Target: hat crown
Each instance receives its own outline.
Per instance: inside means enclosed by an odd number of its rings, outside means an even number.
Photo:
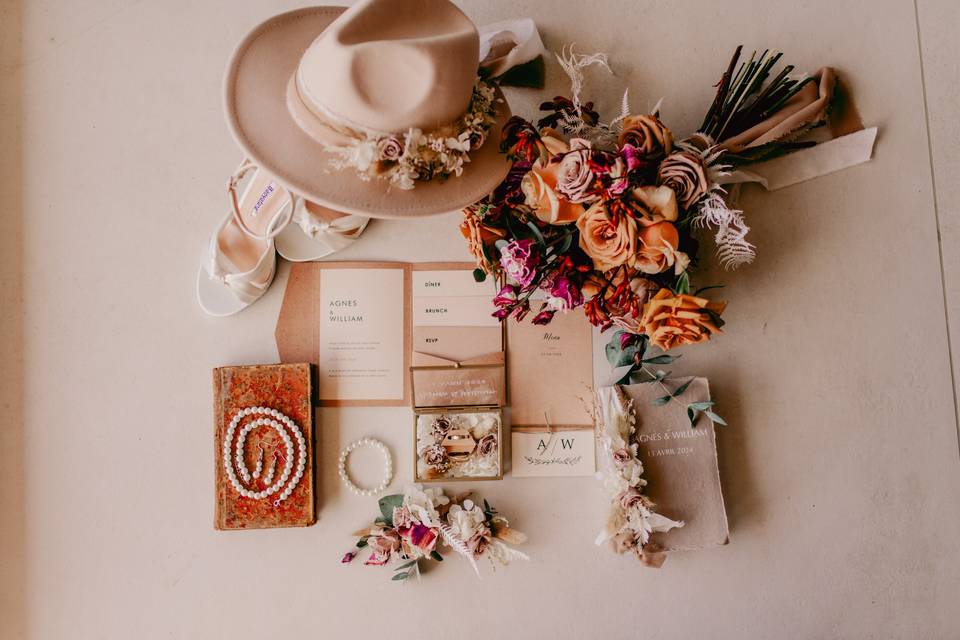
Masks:
[[[465,112],[470,101],[479,63],[479,36],[473,23],[448,0],[362,0],[341,14],[308,48],[298,66],[296,81],[305,105],[319,115],[337,120],[346,125],[384,133],[400,133],[412,128],[431,130],[453,122]]]

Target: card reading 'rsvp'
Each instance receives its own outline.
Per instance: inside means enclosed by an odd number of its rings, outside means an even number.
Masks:
[[[519,477],[572,476],[590,476],[595,472],[594,433],[593,429],[573,430],[564,430],[550,432],[530,432],[513,430],[512,435],[512,475]]]
[[[404,270],[400,268],[370,269],[320,269],[319,400],[403,400],[405,384],[404,357],[405,351],[404,318]]]

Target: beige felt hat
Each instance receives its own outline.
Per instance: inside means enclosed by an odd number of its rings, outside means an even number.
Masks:
[[[225,112],[231,132],[248,157],[299,196],[339,211],[381,218],[416,217],[458,210],[484,197],[505,177],[510,163],[498,150],[501,127],[511,114],[499,88],[495,88],[493,121],[478,147],[474,141],[460,174],[444,179],[416,180],[412,188],[401,188],[389,180],[368,175],[342,163],[342,156],[330,149],[362,136],[402,136],[413,128],[431,133],[459,120],[471,107],[478,70],[480,50],[478,31],[471,21],[448,0],[362,0],[351,7],[312,7],[275,16],[258,26],[239,44],[230,61],[225,80]]]

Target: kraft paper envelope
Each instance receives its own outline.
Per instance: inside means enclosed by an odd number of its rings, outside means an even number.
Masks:
[[[503,350],[460,361],[417,352],[412,357],[411,374],[413,389],[413,406],[418,407],[485,405],[502,405],[505,393],[505,355]]]
[[[414,353],[423,353],[453,360],[466,360],[497,351],[503,351],[503,329],[499,325],[495,327],[477,327],[413,326],[412,332],[413,340],[412,349]]]
[[[628,399],[633,401],[640,458],[644,466],[644,477],[648,483],[644,491],[657,505],[657,511],[670,518],[684,521],[685,525],[667,532],[652,534],[652,540],[669,550],[691,550],[726,544],[730,539],[719,475],[714,425],[706,416],[700,415],[695,427],[691,427],[686,411],[688,403],[710,400],[708,381],[704,378],[695,378],[681,396],[662,406],[654,406],[655,399],[664,395],[664,390],[657,385],[648,383],[622,386],[622,390]],[[680,379],[666,383],[673,389],[687,380]]]

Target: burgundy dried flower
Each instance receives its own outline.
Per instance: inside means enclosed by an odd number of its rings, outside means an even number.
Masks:
[[[535,246],[534,240],[529,239],[514,240],[501,249],[500,263],[505,273],[522,287],[529,285],[536,276],[536,268],[540,261],[540,255]]]
[[[556,311],[551,309],[546,309],[541,311],[536,315],[534,317],[531,322],[536,325],[546,325],[550,323],[555,315]]]
[[[583,302],[583,297],[581,291],[573,283],[570,279],[565,276],[551,278],[550,286],[547,290],[553,299],[551,302],[559,301],[562,309],[569,310],[580,306]]]

